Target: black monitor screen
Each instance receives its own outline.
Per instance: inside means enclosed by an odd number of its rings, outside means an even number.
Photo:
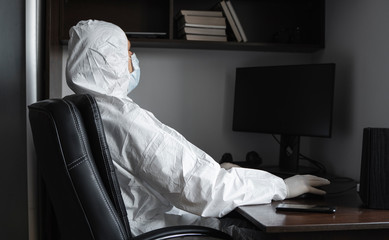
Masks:
[[[319,64],[297,65],[237,68],[236,73],[236,77],[233,122],[233,130],[241,131],[304,136],[331,137],[331,133],[333,101],[335,64],[329,64]]]

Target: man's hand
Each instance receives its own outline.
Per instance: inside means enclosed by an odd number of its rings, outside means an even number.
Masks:
[[[286,198],[293,198],[305,193],[311,193],[319,195],[323,195],[327,193],[326,192],[322,190],[315,188],[321,186],[330,184],[330,181],[326,179],[311,175],[296,175],[291,177],[284,180],[285,183],[287,187],[287,194]]]
[[[240,168],[240,166],[229,162],[223,162],[225,163],[221,163],[220,166],[225,169],[227,170],[231,168],[236,167]]]

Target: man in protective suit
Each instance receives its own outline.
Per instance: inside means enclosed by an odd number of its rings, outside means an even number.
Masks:
[[[69,87],[77,94],[87,93],[93,95],[98,103],[108,143],[120,185],[133,236],[161,227],[186,224],[204,225],[225,231],[232,235],[241,230],[234,225],[229,226],[220,219],[238,206],[269,203],[273,200],[281,200],[294,197],[307,192],[322,194],[326,193],[314,187],[329,184],[328,180],[309,175],[298,175],[284,180],[265,171],[227,166],[222,167],[211,157],[188,141],[178,132],[162,123],[151,113],[138,106],[128,95],[138,84],[140,75],[139,60],[130,50],[130,44],[124,32],[116,25],[102,21],[89,20],[80,22],[70,30],[69,55],[66,70],[66,77]]]

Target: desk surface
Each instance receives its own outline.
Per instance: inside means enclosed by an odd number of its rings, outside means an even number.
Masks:
[[[338,194],[329,194],[325,197],[321,198],[293,199],[287,200],[280,202],[273,202],[269,204],[250,206],[243,206],[238,208],[237,211],[253,223],[264,232],[271,233],[302,232],[355,230],[378,229],[389,229],[389,210],[381,210],[367,209],[362,207],[362,203],[354,187],[352,190]],[[324,204],[336,206],[336,213],[312,213],[290,212],[277,212],[275,208],[280,203],[318,204]]]

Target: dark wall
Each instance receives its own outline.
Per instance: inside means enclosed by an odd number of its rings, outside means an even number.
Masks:
[[[28,218],[27,195],[26,134],[26,85],[25,62],[25,0],[0,0],[0,28],[1,32],[0,43],[0,107],[1,111],[0,118],[0,211],[0,238],[10,240],[21,240],[28,239]]]

